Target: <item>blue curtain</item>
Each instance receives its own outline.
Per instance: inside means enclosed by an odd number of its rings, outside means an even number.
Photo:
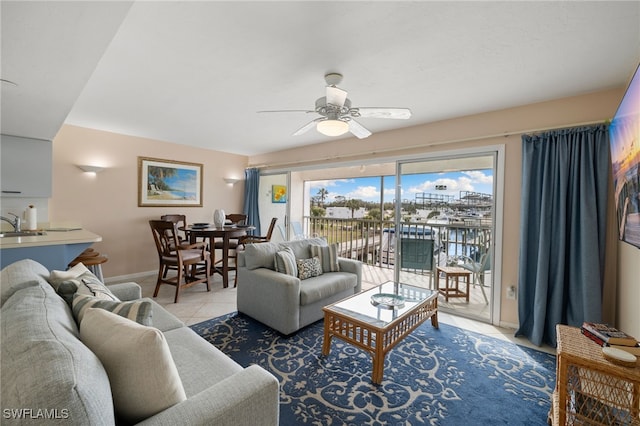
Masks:
[[[254,235],[261,235],[260,224],[260,219],[258,203],[259,195],[259,187],[260,173],[258,169],[255,168],[245,169],[245,179],[244,202],[243,213],[247,215],[247,223],[256,227],[251,233]]]
[[[555,327],[557,323],[578,326],[584,321],[601,322],[605,245],[608,178],[610,161],[608,127],[604,125],[550,131],[540,135],[522,137],[522,201],[519,264],[519,327],[515,336],[523,335],[536,345],[544,343],[556,346]]]

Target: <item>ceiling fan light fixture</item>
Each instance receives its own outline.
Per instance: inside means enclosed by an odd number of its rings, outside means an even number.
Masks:
[[[349,131],[349,125],[346,121],[331,119],[327,119],[317,123],[317,131],[327,136],[339,136]]]

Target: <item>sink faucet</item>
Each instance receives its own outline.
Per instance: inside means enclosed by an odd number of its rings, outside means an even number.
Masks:
[[[14,231],[16,232],[20,232],[21,230],[21,220],[19,216],[13,213],[8,213],[8,214],[13,216],[16,218],[12,220],[3,216],[0,216],[0,219],[5,221],[9,223],[14,227]]]

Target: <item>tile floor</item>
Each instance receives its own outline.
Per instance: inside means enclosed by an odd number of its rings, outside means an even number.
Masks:
[[[236,289],[232,287],[223,288],[221,277],[217,274],[213,276],[211,292],[207,292],[204,284],[200,284],[193,287],[181,290],[180,299],[177,304],[173,303],[175,292],[174,286],[162,285],[155,301],[189,325],[195,324],[209,319],[236,311]],[[549,347],[537,347],[531,344],[527,339],[514,337],[514,330],[500,327],[445,313],[439,312],[439,322],[498,338],[554,354],[556,349]],[[157,275],[153,273],[133,280],[124,280],[137,282],[142,288],[143,297],[153,297]],[[363,273],[363,289],[368,289],[378,284],[378,283],[365,280],[368,275]],[[112,280],[107,280],[107,284],[111,284],[124,281]]]

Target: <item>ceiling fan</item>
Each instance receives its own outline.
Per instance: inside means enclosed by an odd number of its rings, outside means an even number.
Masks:
[[[336,73],[325,74],[326,88],[326,96],[317,99],[315,103],[315,110],[287,110],[259,111],[259,113],[276,112],[293,112],[316,113],[321,115],[293,133],[294,136],[302,134],[314,127],[321,133],[327,136],[339,136],[349,131],[360,139],[370,136],[371,132],[355,120],[355,118],[376,118],[399,119],[407,119],[411,117],[411,111],[407,108],[358,107],[351,107],[351,100],[347,98],[347,92],[336,86],[342,81],[343,75]]]

